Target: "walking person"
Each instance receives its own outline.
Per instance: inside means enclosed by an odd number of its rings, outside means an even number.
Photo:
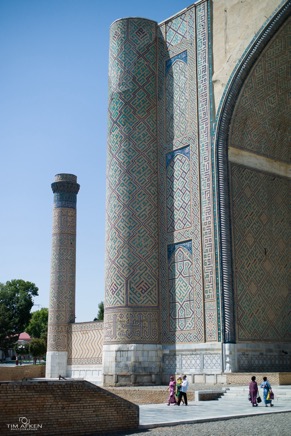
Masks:
[[[177,379],[176,386],[176,394],[177,400],[178,402],[181,395],[182,379],[182,378],[180,375]],[[184,405],[184,400],[182,397],[182,402]]]
[[[175,405],[177,404],[176,401],[175,393],[176,389],[176,382],[174,376],[172,376],[171,375],[168,389],[169,391],[168,406],[170,406],[170,404],[174,404]]]
[[[251,381],[249,384],[249,394],[250,400],[252,404],[253,407],[257,407],[258,405],[257,400],[258,390],[258,386],[256,381],[256,377],[254,376],[251,377]]]
[[[268,407],[269,403],[272,408],[273,406],[272,401],[271,399],[267,399],[268,397],[269,391],[271,390],[271,386],[268,380],[267,381],[267,377],[263,377],[263,381],[260,386],[263,390],[263,397],[265,405],[265,407]]]
[[[178,405],[179,407],[182,399],[183,397],[185,404],[186,407],[188,405],[187,400],[187,392],[189,384],[186,375],[184,375],[183,378],[180,394],[180,396],[178,401]]]

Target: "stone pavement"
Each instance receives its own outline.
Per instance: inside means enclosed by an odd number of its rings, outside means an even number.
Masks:
[[[190,401],[187,406],[182,405],[178,406],[163,404],[140,405],[140,429],[150,428],[174,425],[224,420],[232,418],[240,418],[254,415],[275,414],[285,412],[291,412],[291,386],[272,386],[273,390],[275,394],[274,407],[266,406],[261,402],[258,407],[252,407],[248,400],[248,387],[233,387],[229,388],[224,396],[218,400],[208,401]]]

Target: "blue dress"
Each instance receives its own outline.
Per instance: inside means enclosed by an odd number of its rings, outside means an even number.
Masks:
[[[271,400],[267,400],[267,396],[269,391],[271,388],[271,386],[269,382],[268,381],[264,381],[260,386],[263,390],[263,397],[265,405],[271,404]]]

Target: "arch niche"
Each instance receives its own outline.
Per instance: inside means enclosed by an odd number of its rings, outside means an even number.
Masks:
[[[218,176],[218,192],[220,223],[220,242],[224,337],[224,344],[265,344],[268,348],[272,344],[281,344],[281,349],[291,348],[290,237],[290,177],[291,99],[290,76],[291,4],[289,0],[277,11],[251,46],[235,71],[225,92],[218,116],[215,144],[217,154]],[[284,362],[280,358],[272,363],[272,369],[283,370]],[[236,369],[241,370],[251,370],[256,368],[251,357],[247,367]]]

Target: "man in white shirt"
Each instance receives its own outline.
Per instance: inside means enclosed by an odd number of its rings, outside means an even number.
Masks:
[[[183,378],[180,394],[177,405],[179,406],[182,399],[183,398],[184,398],[185,406],[187,406],[187,392],[189,384],[186,375],[184,375]]]

